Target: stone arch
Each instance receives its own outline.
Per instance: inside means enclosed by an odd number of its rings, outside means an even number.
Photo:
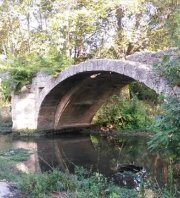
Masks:
[[[166,95],[174,94],[172,87],[170,87],[167,81],[152,71],[151,65],[143,64],[142,63],[125,60],[94,59],[96,60],[89,60],[69,68],[60,73],[58,77],[49,77],[42,87],[39,84],[36,106],[36,115],[37,129],[59,129],[63,127],[82,125],[89,125],[94,115],[99,108],[110,95],[130,82],[134,80],[144,83],[148,87],[152,89],[158,94],[162,93]]]

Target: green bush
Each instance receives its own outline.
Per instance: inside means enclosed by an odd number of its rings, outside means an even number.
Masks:
[[[3,78],[1,90],[3,93],[6,100],[11,94],[11,91],[15,91],[18,92],[24,84],[25,85],[30,84],[33,77],[37,72],[42,71],[55,76],[66,67],[72,64],[72,60],[65,55],[63,54],[59,54],[55,52],[45,57],[30,55],[27,58],[26,56],[18,57],[10,56],[6,62],[3,62],[0,64],[4,66],[0,68],[1,73],[2,72],[6,72],[8,73],[8,77],[4,79]]]
[[[173,59],[169,56],[168,55],[164,56],[163,60],[159,63],[154,65],[154,67],[155,71],[159,73],[160,75],[165,77],[165,78],[169,80],[169,81],[173,86],[177,85],[180,86],[180,62],[179,60],[180,56],[178,53],[178,58],[175,60]]]
[[[53,171],[46,172],[42,174],[37,174],[25,175],[21,177],[18,183],[20,189],[24,192],[27,197],[50,197],[51,192],[60,192],[65,191],[68,197],[81,198],[87,197],[92,198],[107,198],[105,197],[112,198],[136,198],[138,193],[133,190],[118,187],[111,182],[107,181],[107,179],[101,175],[97,173],[95,173],[88,177],[87,176],[88,173],[83,169],[78,168],[75,175],[70,174],[61,172],[56,169],[51,170]]]
[[[96,124],[100,124],[100,125],[109,123],[113,125],[114,125],[115,128],[124,129],[143,129],[147,128],[150,124],[151,122],[145,109],[141,102],[135,97],[131,99],[123,99],[116,96],[113,96],[108,102],[107,104],[102,107],[98,113],[97,117]]]
[[[159,151],[163,154],[167,155],[173,158],[180,156],[180,99],[176,98],[168,98],[164,103],[162,107],[163,111],[163,114],[159,116],[160,117],[156,119],[156,123],[154,129],[157,133],[154,136],[149,142],[149,149],[151,150],[155,150]]]
[[[15,167],[15,165],[19,162],[24,161],[28,159],[30,155],[30,153],[29,151],[25,149],[19,148],[20,149],[15,149],[0,151],[0,180],[2,180],[4,179],[12,181],[13,180],[15,181],[21,175],[20,171],[18,171]]]
[[[142,83],[135,81],[131,83],[129,87],[131,96],[133,97],[135,94],[136,96],[139,100],[147,101],[151,103],[158,104],[159,100],[158,102],[158,96],[155,91],[149,88]]]
[[[15,161],[17,162],[22,161],[26,161],[29,157],[31,153],[27,150],[22,148],[16,148],[18,149],[13,149],[5,151],[0,151],[0,157],[1,159],[5,159],[7,161]]]

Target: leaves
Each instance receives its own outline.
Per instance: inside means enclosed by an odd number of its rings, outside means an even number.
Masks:
[[[145,129],[151,123],[149,118],[145,109],[137,98],[135,97],[130,100],[126,99],[123,99],[116,96],[113,96],[108,102],[108,103],[101,108],[98,114],[97,121],[97,123],[103,124],[102,123],[110,124],[114,125],[114,127],[122,129]]]
[[[11,60],[3,63],[7,66],[2,68],[1,67],[2,71],[8,71],[8,78],[3,79],[2,84],[2,91],[4,94],[6,99],[9,94],[10,96],[12,90],[13,91],[18,92],[22,87],[23,86],[31,83],[32,78],[34,74],[40,71],[43,71],[50,74],[55,76],[66,67],[72,64],[72,60],[66,57],[66,55],[60,54],[53,50],[52,54],[48,54],[50,55],[46,57],[38,56],[27,56],[29,57],[24,56],[16,58],[16,57],[11,56]]]
[[[172,57],[167,55],[165,56],[164,56],[163,60],[157,64],[155,65],[154,66],[155,71],[159,73],[162,76],[166,77],[173,86],[178,85],[176,86],[180,86],[180,64],[179,60],[180,58],[180,54],[177,53],[177,57],[178,56],[176,59],[170,58]]]
[[[0,15],[1,19],[0,26],[0,53],[6,54],[10,51],[13,55],[20,56],[30,54],[38,54],[42,56],[47,55],[49,50],[53,47],[60,53],[66,50],[66,55],[76,59],[82,56],[88,57],[89,54],[97,57],[101,56],[101,50],[108,48],[111,52],[111,48],[116,51],[113,58],[127,55],[143,49],[162,49],[166,47],[172,46],[177,44],[177,42],[171,43],[170,34],[177,41],[179,37],[179,10],[176,0],[171,3],[167,0],[161,4],[156,0],[150,0],[149,2],[142,0],[134,0],[133,2],[121,0],[121,1],[114,0],[110,1],[108,0],[76,1],[72,0],[62,1],[55,0],[46,2],[42,1],[22,0],[24,1],[4,1],[0,5]],[[107,52],[104,56],[110,52]]]
[[[180,100],[176,98],[169,98],[163,105],[162,107],[164,111],[164,113],[157,121],[154,129],[157,133],[154,135],[153,139],[148,142],[150,150],[157,150],[164,154],[174,158],[180,156],[180,141],[179,143],[180,137]]]

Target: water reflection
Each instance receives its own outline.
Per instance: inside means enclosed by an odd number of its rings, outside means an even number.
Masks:
[[[38,153],[40,157],[40,162],[41,170],[44,171],[49,170],[50,167],[60,167],[62,171],[63,170],[68,169],[72,172],[74,171],[74,165],[81,166],[83,166],[88,169],[95,165],[96,166],[97,161],[97,157],[98,157],[96,152],[94,149],[89,137],[83,137],[81,136],[77,137],[71,136],[67,136],[69,137],[63,137],[55,139],[49,139],[37,140],[38,149]]]
[[[33,173],[42,171],[40,169],[39,159],[37,151],[37,145],[36,141],[32,140],[20,140],[12,139],[14,138],[10,135],[0,135],[0,150],[4,150],[13,149],[21,148],[29,150],[32,153],[27,161],[17,163],[16,168],[21,171],[27,173]]]
[[[15,148],[21,148],[25,149],[30,150],[31,154],[32,153],[27,161],[21,162],[19,162],[16,166],[17,169],[21,171],[26,173],[30,173],[31,171],[31,173],[40,172],[41,170],[39,164],[39,159],[37,151],[37,143],[35,142],[30,141],[26,142],[20,141],[15,141],[15,143],[14,141],[12,145],[14,149]]]
[[[129,164],[133,164],[137,166],[144,167],[148,174],[148,179],[155,178],[161,185],[167,181],[168,169],[168,165],[166,161],[161,158],[159,154],[150,154],[148,150],[146,145],[147,139],[143,138],[135,137],[123,137],[119,139],[107,138],[100,137],[94,136],[89,137],[75,134],[77,135],[71,135],[57,136],[49,138],[42,137],[34,139],[14,140],[9,136],[0,136],[0,149],[23,148],[31,150],[33,153],[27,162],[18,164],[17,168],[23,171],[28,172],[33,172],[46,171],[54,167],[58,167],[62,170],[68,169],[73,173],[75,165],[82,166],[87,169],[94,171],[98,171],[104,175],[108,177],[114,175],[117,171],[117,167],[120,165]]]

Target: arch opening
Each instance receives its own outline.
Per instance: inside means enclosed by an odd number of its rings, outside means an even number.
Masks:
[[[69,127],[81,126],[85,126],[90,125],[92,120],[94,116],[98,110],[106,101],[109,97],[116,93],[120,92],[121,88],[135,80],[130,77],[113,72],[105,71],[97,71],[95,72],[84,72],[73,76],[65,80],[53,88],[50,92],[45,98],[41,106],[38,119],[38,129],[59,129]]]

